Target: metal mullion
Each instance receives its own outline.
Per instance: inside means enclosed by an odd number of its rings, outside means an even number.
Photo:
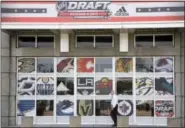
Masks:
[[[135,62],[136,58],[134,56],[133,58],[133,123],[136,124],[136,91],[135,90],[136,84],[135,80],[136,82],[136,75],[135,71],[136,71],[135,67],[136,61]],[[134,110],[135,110],[135,111],[134,112]]]

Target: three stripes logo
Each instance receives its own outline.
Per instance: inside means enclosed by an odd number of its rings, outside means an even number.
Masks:
[[[127,12],[125,8],[125,7],[122,6],[115,14],[117,16],[129,16],[129,12],[128,14]]]

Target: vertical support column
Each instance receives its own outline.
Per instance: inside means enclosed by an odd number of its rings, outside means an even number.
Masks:
[[[60,36],[60,52],[69,52],[69,34],[63,33],[61,33]]]
[[[123,32],[125,33],[120,33],[120,44],[119,48],[120,52],[128,52],[128,32]]]

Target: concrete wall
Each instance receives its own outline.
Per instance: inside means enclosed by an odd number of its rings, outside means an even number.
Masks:
[[[15,99],[16,89],[16,57],[19,56],[74,56],[129,56],[165,56],[163,55],[175,56],[175,84],[176,90],[175,88],[176,94],[176,118],[167,120],[170,127],[175,124],[177,126],[182,126],[182,118],[184,118],[184,108],[181,104],[182,102],[184,106],[184,99],[181,97],[184,96],[184,44],[183,35],[179,32],[175,32],[175,48],[169,48],[135,48],[133,40],[135,35],[132,33],[129,34],[129,52],[123,53],[119,53],[119,34],[114,32],[115,38],[115,47],[110,49],[82,49],[75,49],[75,33],[71,31],[70,36],[70,53],[60,53],[60,35],[56,33],[55,47],[54,49],[40,48],[41,49],[35,48],[16,48],[16,35],[11,35],[11,43],[4,43],[8,41],[4,41],[2,49],[5,52],[2,52],[2,63],[1,61],[2,67],[2,84],[1,88],[3,93],[2,94],[2,98],[3,104],[2,108],[9,108],[6,110],[2,109],[3,111],[2,116],[2,120],[3,126],[11,125],[15,125],[15,105],[16,97]],[[11,55],[11,57],[8,56]]]

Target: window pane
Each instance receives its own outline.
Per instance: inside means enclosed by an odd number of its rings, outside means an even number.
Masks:
[[[18,100],[17,103],[17,116],[35,116],[35,100]]]
[[[37,47],[42,47],[53,48],[54,46],[54,37],[43,37],[39,36],[38,38],[37,36]]]
[[[94,36],[77,36],[77,47],[80,48],[93,48],[94,46]]]
[[[116,72],[128,73],[133,72],[133,59],[131,58],[117,58],[116,63]]]
[[[93,95],[94,93],[94,78],[92,77],[80,77],[78,78],[77,79],[77,95]]]
[[[118,115],[123,116],[132,116],[133,112],[133,102],[130,100],[119,100],[118,103]]]
[[[57,58],[57,72],[64,73],[74,73],[74,58]]]
[[[161,77],[159,78],[155,78],[155,89],[156,95],[164,96],[165,95],[173,95],[174,94],[173,89],[173,78],[169,78]]]
[[[155,64],[155,71],[158,72],[173,72],[173,58],[171,57],[156,57]]]
[[[18,60],[18,72],[21,73],[34,73],[35,71],[35,58],[21,58],[19,59]]]
[[[96,114],[95,112],[96,116],[110,116],[111,108],[111,101],[109,100],[96,100]]]
[[[36,89],[37,91],[37,95],[54,95],[54,78],[50,77],[38,77],[37,80],[37,85]]]
[[[173,46],[173,36],[171,35],[156,35],[155,38],[155,46]]]
[[[93,116],[94,112],[94,107],[93,100],[77,100],[77,115],[80,116]]]
[[[36,111],[37,116],[53,116],[53,110],[54,104],[53,100],[37,100],[37,113]]]
[[[136,116],[154,116],[154,101],[150,100],[136,100]]]
[[[174,110],[175,112],[174,108],[175,110],[174,106],[174,102],[169,100],[157,100],[155,103],[155,115],[158,117],[170,117],[168,118],[174,117],[175,113]]]
[[[96,43],[95,41],[95,47],[100,48],[111,48],[112,46],[113,40],[112,36],[96,36],[95,39]]]
[[[62,100],[56,100],[58,101],[56,105],[56,115],[59,116],[73,116],[74,114],[74,102],[71,100],[67,100],[69,99],[64,100],[60,99]]]
[[[97,72],[112,72],[112,58],[96,58],[96,62],[95,60],[96,64],[96,69],[95,67],[96,71]]]
[[[117,95],[132,95],[132,84],[133,86],[132,78],[117,78],[116,81],[117,89],[116,87],[117,92]]]
[[[142,77],[140,78],[136,78],[136,95],[141,96],[150,96],[154,94],[154,80],[151,78],[146,77]]]
[[[73,78],[62,78],[58,77],[57,80],[57,95],[74,95],[74,82]]]
[[[53,62],[54,64],[54,58],[38,58],[37,61],[37,72],[42,73],[53,73],[54,71],[54,67]]]
[[[112,87],[112,78],[102,77],[104,78],[96,78],[96,83],[95,81],[96,87],[96,94],[99,95],[109,95],[111,93]]]
[[[94,58],[78,58],[77,61],[77,72],[82,73],[90,73],[94,72]]]
[[[18,47],[35,47],[36,40],[34,36],[33,37],[29,36],[19,36],[18,39]]]
[[[136,58],[136,72],[153,72],[153,58]]]
[[[136,47],[152,47],[153,45],[153,36],[137,36],[136,35],[135,40]]]

